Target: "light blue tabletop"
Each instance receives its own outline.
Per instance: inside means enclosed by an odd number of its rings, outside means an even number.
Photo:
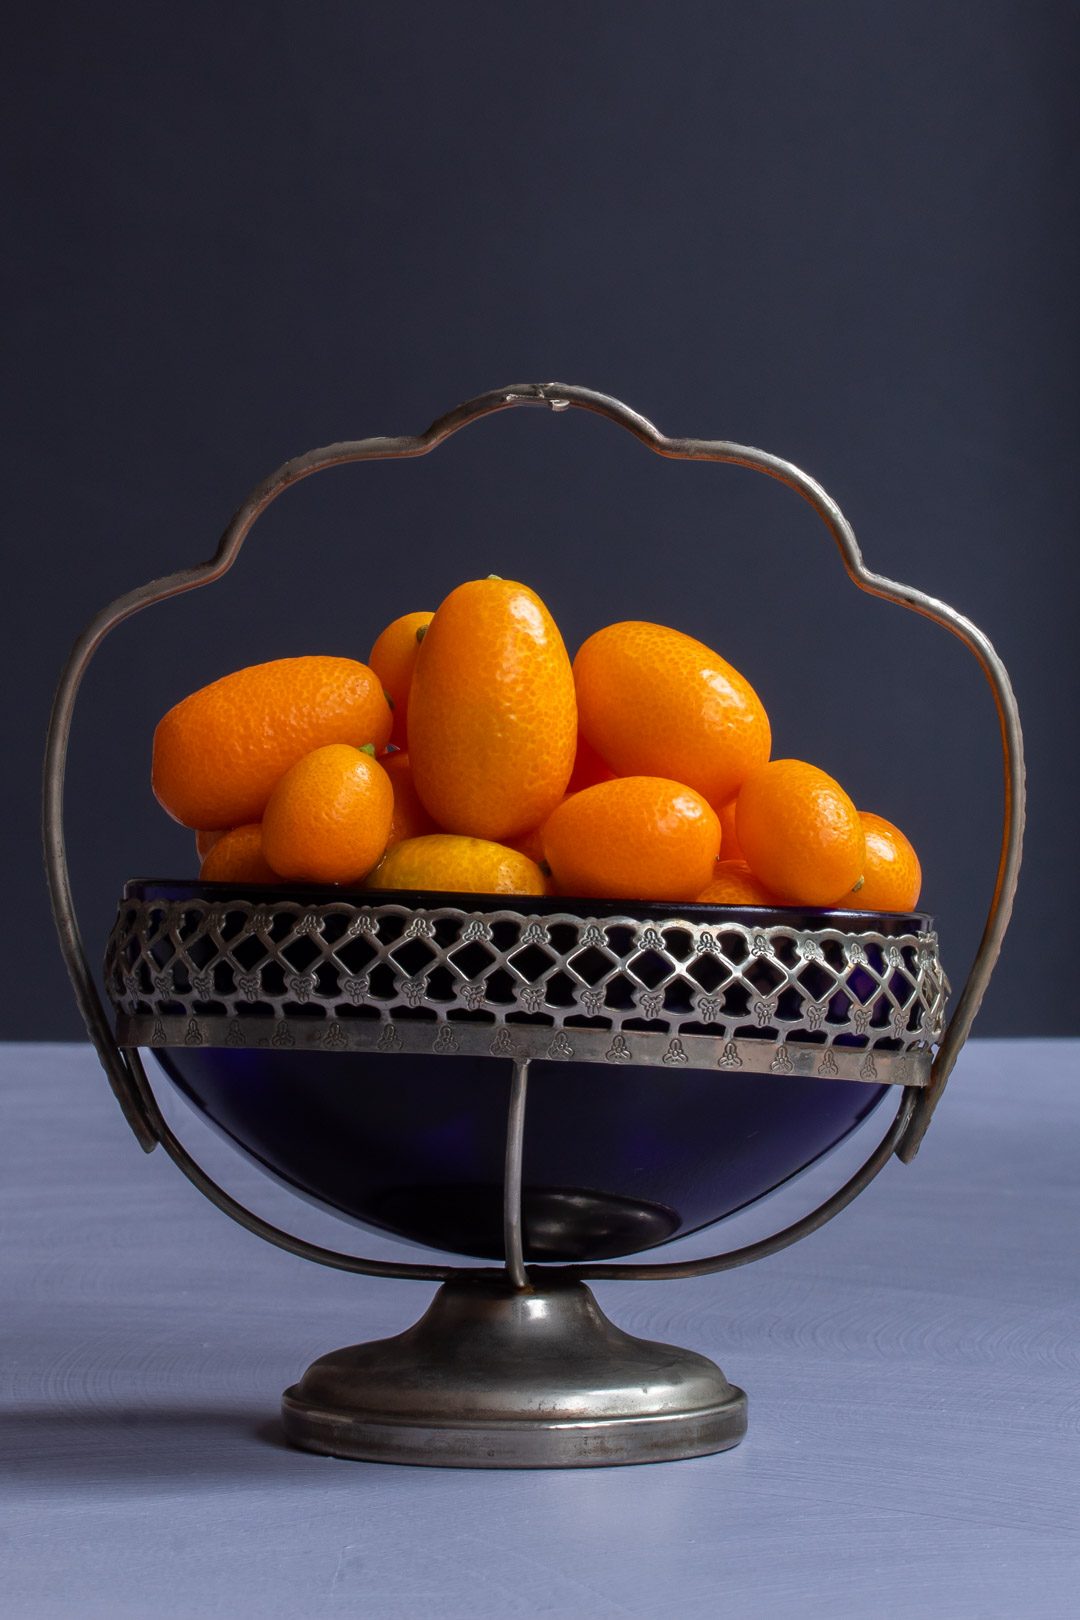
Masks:
[[[279,1394],[318,1353],[399,1330],[422,1313],[431,1287],[329,1273],[256,1241],[204,1202],[160,1152],[145,1158],[128,1133],[89,1048],[45,1045],[0,1047],[0,1257],[4,1347],[0,1371],[0,1611],[16,1620],[44,1617],[360,1617],[364,1620],[656,1617],[711,1620],[1075,1617],[1080,1610],[1080,1041],[970,1044],[915,1165],[891,1164],[856,1204],[820,1233],[769,1261],[712,1279],[598,1287],[601,1304],[621,1327],[709,1353],[750,1396],[750,1434],[738,1450],[690,1462],[569,1472],[477,1473],[331,1461],[285,1448],[275,1425]],[[177,1102],[167,1111],[210,1166],[267,1215],[323,1240],[388,1256],[409,1252],[321,1216],[260,1177]],[[791,1218],[868,1149],[864,1139],[749,1214],[665,1252],[706,1252]]]

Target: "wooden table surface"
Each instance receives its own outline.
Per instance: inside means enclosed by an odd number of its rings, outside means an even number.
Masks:
[[[933,1617],[958,1620],[1080,1615],[1080,1041],[971,1043],[920,1155],[909,1169],[895,1163],[831,1226],[769,1262],[688,1283],[602,1285],[600,1302],[623,1328],[708,1352],[750,1395],[750,1435],[737,1451],[690,1462],[579,1472],[477,1473],[336,1462],[285,1448],[275,1421],[279,1394],[314,1356],[345,1342],[397,1332],[422,1312],[431,1288],[330,1273],[261,1244],[213,1210],[159,1152],[145,1158],[127,1132],[91,1050],[73,1045],[0,1047],[3,1358],[0,1364],[0,1611],[16,1620],[46,1617],[360,1617],[364,1620],[668,1617],[677,1620]],[[206,1162],[263,1212],[320,1239],[395,1257],[410,1251],[335,1223],[265,1181],[177,1102],[167,1110]],[[860,1155],[851,1144],[799,1182],[729,1225],[739,1241],[793,1215]],[[667,1251],[707,1252],[716,1231]]]

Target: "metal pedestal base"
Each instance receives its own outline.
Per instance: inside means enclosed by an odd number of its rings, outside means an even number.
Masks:
[[[585,1284],[540,1273],[535,1284],[518,1291],[502,1273],[445,1282],[420,1322],[396,1337],[342,1349],[317,1360],[283,1398],[283,1421],[288,1438],[299,1447],[340,1457],[439,1466],[518,1468],[596,1466],[682,1459],[736,1446],[747,1430],[746,1397],[713,1362],[694,1352],[632,1337],[610,1323]]]

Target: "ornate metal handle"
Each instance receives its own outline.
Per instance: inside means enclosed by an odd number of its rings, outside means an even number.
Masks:
[[[666,458],[730,463],[766,473],[796,491],[812,506],[832,534],[849,577],[860,589],[923,615],[960,638],[977,659],[991,687],[999,719],[1004,761],[1005,795],[1003,833],[995,885],[978,951],[936,1054],[930,1087],[906,1091],[891,1129],[862,1169],[818,1211],[771,1239],[732,1254],[684,1264],[572,1268],[577,1276],[648,1277],[724,1269],[786,1246],[838,1212],[874,1176],[894,1150],[906,1163],[915,1155],[987,988],[1011,913],[1021,856],[1025,793],[1022,735],[1016,702],[1006,670],[986,635],[947,604],[867,570],[851,525],[821,486],[792,464],[768,453],[726,441],[667,437],[643,417],[612,397],[576,385],[516,385],[479,396],[442,416],[421,435],[371,438],[334,444],[288,461],[255,489],[232,518],[211,560],[132,590],[100,611],[78,638],[61,676],[50,719],[44,767],[43,824],[45,863],[60,942],[84,1020],[126,1119],[146,1152],[160,1141],[184,1172],[225,1212],[268,1240],[325,1264],[368,1273],[441,1279],[463,1268],[385,1265],[320,1249],[279,1231],[240,1207],[196,1166],[164,1121],[137,1053],[121,1053],[89,969],[75,911],[66,856],[63,817],[64,780],[74,706],[81,682],[97,649],[112,630],[141,609],[219,580],[232,566],[253,523],[283,491],[316,472],[355,461],[423,456],[467,424],[495,412],[523,405],[587,409],[625,428],[650,450]]]

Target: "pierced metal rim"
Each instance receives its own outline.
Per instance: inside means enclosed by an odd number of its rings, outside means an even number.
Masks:
[[[161,1142],[180,1167],[217,1205],[268,1240],[328,1264],[386,1275],[381,1265],[323,1251],[290,1238],[240,1208],[191,1161],[164,1122],[137,1053],[121,1053],[89,969],[73,899],[65,846],[63,807],[67,755],[76,697],[90,663],[105,637],[135,612],[220,579],[231,568],[255,520],[288,488],[316,472],[355,461],[423,456],[468,424],[489,414],[524,405],[542,406],[558,412],[572,406],[606,417],[663,458],[723,462],[762,472],[790,487],[812,506],[832,534],[847,573],[859,589],[925,616],[960,638],[976,658],[993,692],[1002,740],[1005,789],[1003,833],[995,885],[980,944],[935,1059],[931,1085],[922,1093],[908,1091],[883,1146],[906,1162],[914,1157],[986,990],[1011,914],[1021,857],[1025,800],[1023,742],[1018,710],[1008,674],[988,638],[971,621],[941,601],[867,570],[852,527],[820,484],[783,458],[729,441],[667,437],[647,419],[614,398],[581,386],[554,383],[513,385],[478,396],[448,412],[419,435],[371,438],[334,444],[287,461],[258,486],[233,516],[211,560],[131,590],[100,611],[78,638],[61,675],[50,718],[44,764],[43,801],[44,856],[55,923],[80,1011],[123,1113],[145,1152]],[[832,1217],[884,1164],[880,1148],[846,1188],[790,1233],[787,1243]],[[723,1268],[724,1256],[687,1268],[629,1268],[634,1276],[687,1275]],[[445,1268],[396,1268],[387,1274],[443,1277]],[[748,1259],[786,1245],[781,1235]],[[627,1268],[609,1268],[604,1274],[627,1276]]]
[[[927,1086],[934,1043],[940,1038],[947,985],[934,934],[925,915],[872,916],[863,927],[852,917],[797,908],[751,908],[490,896],[297,889],[291,896],[146,882],[126,885],[106,954],[106,980],[121,1048],[215,1047],[487,1057],[801,1075],[823,1079]],[[364,954],[359,965],[343,956],[358,947]],[[420,951],[408,965],[395,953]]]
[[[233,899],[271,903],[281,900],[306,905],[399,905],[421,910],[447,905],[471,913],[503,910],[510,904],[527,902],[529,911],[554,920],[565,914],[645,923],[670,920],[676,903],[572,896],[518,896],[467,891],[380,889],[319,884],[262,884],[212,883],[190,878],[143,877],[127,879],[122,890],[122,900],[177,904],[190,899],[214,902]],[[831,928],[846,932],[870,932],[883,923],[885,933],[934,931],[935,917],[926,911],[884,912],[797,906],[714,905],[695,902],[678,902],[678,914],[692,923],[708,923],[725,919],[799,928]],[[167,896],[147,892],[161,889],[186,892]]]
[[[350,1021],[303,1019],[169,1016],[119,1014],[115,1023],[120,1049],[188,1050],[192,1048],[423,1056],[437,1062],[446,1056],[505,1059],[535,1062],[562,1061],[607,1067],[674,1068],[729,1074],[806,1078],[827,1085],[836,1082],[924,1089],[931,1083],[932,1054],[929,1048],[905,1051],[819,1045],[787,1035],[782,1042],[744,1037],[632,1034],[570,1027],[574,1047],[567,1052],[552,1051],[553,1039],[566,1038],[561,1029],[516,1025],[437,1024],[417,1021]],[[453,1044],[441,1045],[439,1031],[453,1033]],[[327,1040],[327,1031],[339,1039]]]

